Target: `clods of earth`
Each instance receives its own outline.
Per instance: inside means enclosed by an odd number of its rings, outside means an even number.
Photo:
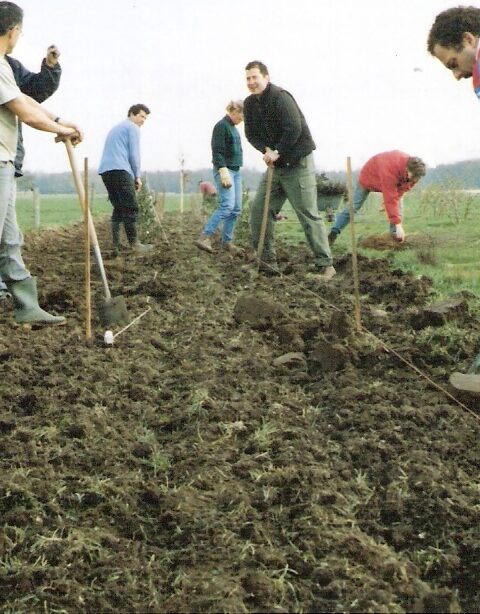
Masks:
[[[152,254],[137,258],[127,252],[116,258],[108,249],[108,220],[99,224],[98,232],[113,296],[125,296],[131,319],[151,307],[150,311],[106,347],[101,321],[102,287],[93,262],[93,343],[85,344],[82,227],[27,236],[25,258],[39,285],[41,306],[67,316],[67,326],[45,329],[14,327],[9,301],[1,304],[0,511],[0,608],[12,612],[186,612],[479,612],[480,551],[479,400],[457,397],[447,384],[451,371],[465,371],[478,348],[480,317],[477,299],[465,292],[452,298],[453,308],[433,309],[432,281],[389,268],[388,259],[359,259],[362,330],[358,332],[350,257],[337,253],[337,276],[325,287],[309,276],[310,257],[306,246],[279,245],[280,277],[257,277],[248,262],[218,249],[212,257],[193,246],[201,223],[168,215],[163,222],[169,244],[159,235]]]

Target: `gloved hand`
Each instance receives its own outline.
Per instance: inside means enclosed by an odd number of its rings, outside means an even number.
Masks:
[[[400,242],[404,242],[405,240],[405,232],[401,224],[396,224],[395,227],[395,236],[396,240]]]
[[[229,172],[227,167],[222,167],[218,169],[220,170],[219,171],[221,183],[223,187],[229,189],[232,185],[232,184]]]

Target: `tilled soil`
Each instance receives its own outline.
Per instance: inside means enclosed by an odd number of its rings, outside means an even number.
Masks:
[[[125,296],[132,319],[150,306],[152,310],[115,339],[113,347],[105,346],[98,308],[94,310],[94,344],[84,343],[82,227],[28,236],[25,257],[39,284],[41,305],[69,317],[66,327],[28,330],[13,326],[11,305],[2,304],[0,352],[2,395],[0,414],[0,604],[3,611],[202,612],[455,612],[480,610],[480,513],[478,400],[463,398],[461,406],[399,359],[398,353],[447,390],[450,371],[465,370],[476,349],[480,328],[479,310],[469,309],[449,326],[417,330],[411,325],[420,310],[431,301],[431,282],[389,268],[386,260],[359,259],[362,323],[372,334],[356,331],[350,259],[337,258],[338,276],[325,288],[307,276],[310,258],[305,246],[279,248],[283,277],[257,278],[244,261],[219,251],[212,257],[191,244],[200,229],[186,218],[165,218],[169,245],[159,238],[153,254],[140,258],[104,253],[113,296]],[[96,300],[101,302],[101,286],[92,263]],[[98,226],[101,245],[107,245],[107,223]]]

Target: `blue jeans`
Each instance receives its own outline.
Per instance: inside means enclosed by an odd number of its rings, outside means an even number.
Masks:
[[[242,205],[242,181],[240,171],[235,171],[228,168],[232,184],[231,188],[226,188],[222,186],[218,170],[214,170],[214,179],[218,196],[218,207],[210,217],[204,227],[203,233],[208,236],[213,235],[219,225],[223,223],[222,232],[222,242],[227,243],[233,241],[234,229],[237,220],[241,213]]]
[[[16,182],[14,178],[14,167],[12,163],[0,161],[0,276],[5,281],[20,281],[31,276],[25,265],[21,253],[21,247],[23,244],[23,236],[17,222],[15,205],[16,195]]]
[[[350,221],[350,212],[348,207],[345,207],[341,212],[337,214],[334,224],[331,228],[331,232],[338,234],[347,226]],[[353,195],[353,206],[355,214],[360,210],[368,196],[370,191],[362,187],[360,183],[357,183]],[[390,234],[395,235],[395,224],[389,223]],[[400,199],[400,204],[399,208],[400,214],[403,218],[403,199]]]

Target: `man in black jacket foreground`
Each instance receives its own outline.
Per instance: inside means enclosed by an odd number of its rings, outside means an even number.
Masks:
[[[263,154],[263,159],[267,166],[274,168],[264,247],[261,259],[260,270],[266,274],[278,274],[274,242],[274,224],[284,202],[288,199],[295,211],[304,231],[308,243],[313,253],[317,279],[321,281],[329,281],[336,273],[332,263],[332,257],[325,227],[317,209],[317,193],[313,155],[315,145],[304,116],[292,95],[285,90],[271,83],[267,67],[262,62],[252,61],[247,64],[246,71],[247,86],[252,94],[244,100],[245,135],[248,141]],[[251,226],[253,246],[257,251],[260,235],[260,231],[267,186],[267,172],[260,182],[251,210]]]
[[[49,98],[58,88],[60,82],[61,72],[61,67],[58,60],[60,53],[58,49],[55,45],[50,45],[47,50],[46,56],[42,61],[39,73],[33,73],[28,70],[17,60],[7,55],[6,58],[12,70],[15,81],[22,92],[40,103]],[[19,121],[18,130],[18,138],[15,162],[15,177],[20,177],[23,175],[22,170],[25,151],[23,143],[22,125]],[[6,286],[0,275],[0,300],[8,298],[9,294]]]

